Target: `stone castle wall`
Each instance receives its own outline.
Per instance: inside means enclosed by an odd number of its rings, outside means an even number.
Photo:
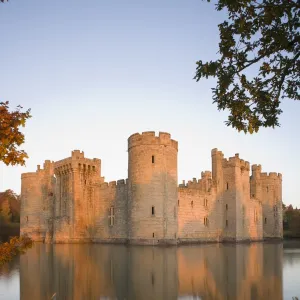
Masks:
[[[129,202],[128,211],[129,215],[128,224],[129,234],[128,238],[133,243],[155,243],[166,240],[171,241],[177,239],[177,155],[178,149],[177,142],[171,139],[170,133],[160,133],[158,137],[155,136],[155,132],[144,132],[146,133],[132,135],[128,140],[128,168],[129,190]]]
[[[93,241],[98,242],[124,242],[127,240],[128,228],[127,226],[128,222],[128,183],[124,180],[119,180],[116,182],[105,182],[99,185],[95,188],[97,201],[95,203],[95,233],[93,237]]]
[[[282,238],[282,175],[275,173],[261,173],[261,165],[253,165],[250,177],[250,163],[241,159],[238,154],[228,159],[224,158],[224,154],[216,148],[211,151],[212,171],[201,172],[201,179],[195,179],[178,185],[177,180],[178,176],[177,165],[178,144],[168,133],[160,132],[157,137],[154,132],[145,132],[128,137],[128,179],[115,181],[107,183],[101,175],[101,159],[86,159],[83,152],[74,149],[70,157],[56,162],[45,161],[44,168],[39,168],[36,172],[22,174],[21,203],[21,234],[29,234],[34,240],[58,243],[91,242],[150,244],[173,244],[194,242],[260,240],[267,238]]]
[[[53,162],[45,161],[43,170],[38,164],[36,172],[22,174],[21,199],[20,229],[20,235],[27,234],[37,241],[41,241],[45,239],[49,224],[49,220],[51,219],[53,211],[53,205],[55,197],[53,190],[55,186],[55,179],[53,176]]]

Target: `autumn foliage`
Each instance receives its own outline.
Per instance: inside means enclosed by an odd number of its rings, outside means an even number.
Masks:
[[[30,113],[30,109],[21,113],[22,107],[18,105],[15,111],[9,111],[9,102],[0,102],[0,161],[3,161],[7,165],[25,165],[25,159],[29,157],[24,150],[20,150],[19,146],[23,144],[25,140],[24,134],[20,131],[20,127],[24,127],[27,119],[31,117]]]
[[[11,241],[1,244],[0,245],[0,266],[10,261],[15,256],[19,254],[23,254],[27,248],[31,248],[33,243],[33,242],[29,237],[25,236],[20,236],[22,237],[14,237],[9,240]]]

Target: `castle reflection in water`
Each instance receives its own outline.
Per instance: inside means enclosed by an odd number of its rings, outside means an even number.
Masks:
[[[259,243],[250,245],[242,244],[210,244],[198,246],[163,247],[107,245],[73,244],[53,245],[37,244],[24,255],[20,256],[20,294],[22,300],[35,299],[50,299],[56,292],[56,299],[131,299],[192,299],[223,299],[283,299],[282,276],[282,244],[273,244]]]

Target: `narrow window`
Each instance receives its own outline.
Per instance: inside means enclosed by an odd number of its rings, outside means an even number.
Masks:
[[[266,190],[268,194],[269,189],[268,185],[266,189]]]
[[[205,200],[204,198],[204,206],[207,207],[207,203],[208,203],[206,198]]]
[[[193,201],[191,201],[191,205],[193,208]]]
[[[152,216],[156,215],[155,214],[155,208],[156,207],[152,206]]]
[[[153,154],[152,156],[152,164],[156,163],[155,162],[155,158]]]
[[[154,239],[155,234],[154,236],[154,231],[152,236]]]
[[[112,205],[110,208],[109,222],[110,226],[113,226],[114,224],[115,216],[114,212],[114,208]]]
[[[229,183],[227,182],[226,187],[227,191],[229,188]]]
[[[228,210],[228,204],[226,204],[226,210]]]
[[[264,220],[265,222],[263,223],[267,224],[267,220],[266,216]]]
[[[178,198],[178,205],[179,207],[179,203],[180,203]]]
[[[174,207],[174,218],[176,218],[176,207]]]
[[[228,220],[226,220],[226,227],[228,227]]]
[[[155,279],[154,278],[154,274],[152,272],[151,278],[152,286],[154,286]]]
[[[204,225],[207,226],[208,226],[209,222],[208,223],[208,218],[206,217],[204,217]]]
[[[257,212],[255,208],[254,213],[254,221],[256,224],[258,219],[257,216]]]

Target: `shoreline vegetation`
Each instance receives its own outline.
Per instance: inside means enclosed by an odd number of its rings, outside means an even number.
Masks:
[[[32,239],[27,236],[23,236],[19,237],[16,236],[11,238],[9,242],[1,243],[0,246],[0,266],[1,266],[8,262],[12,260],[14,256],[25,253],[25,250],[32,247],[33,243]]]

